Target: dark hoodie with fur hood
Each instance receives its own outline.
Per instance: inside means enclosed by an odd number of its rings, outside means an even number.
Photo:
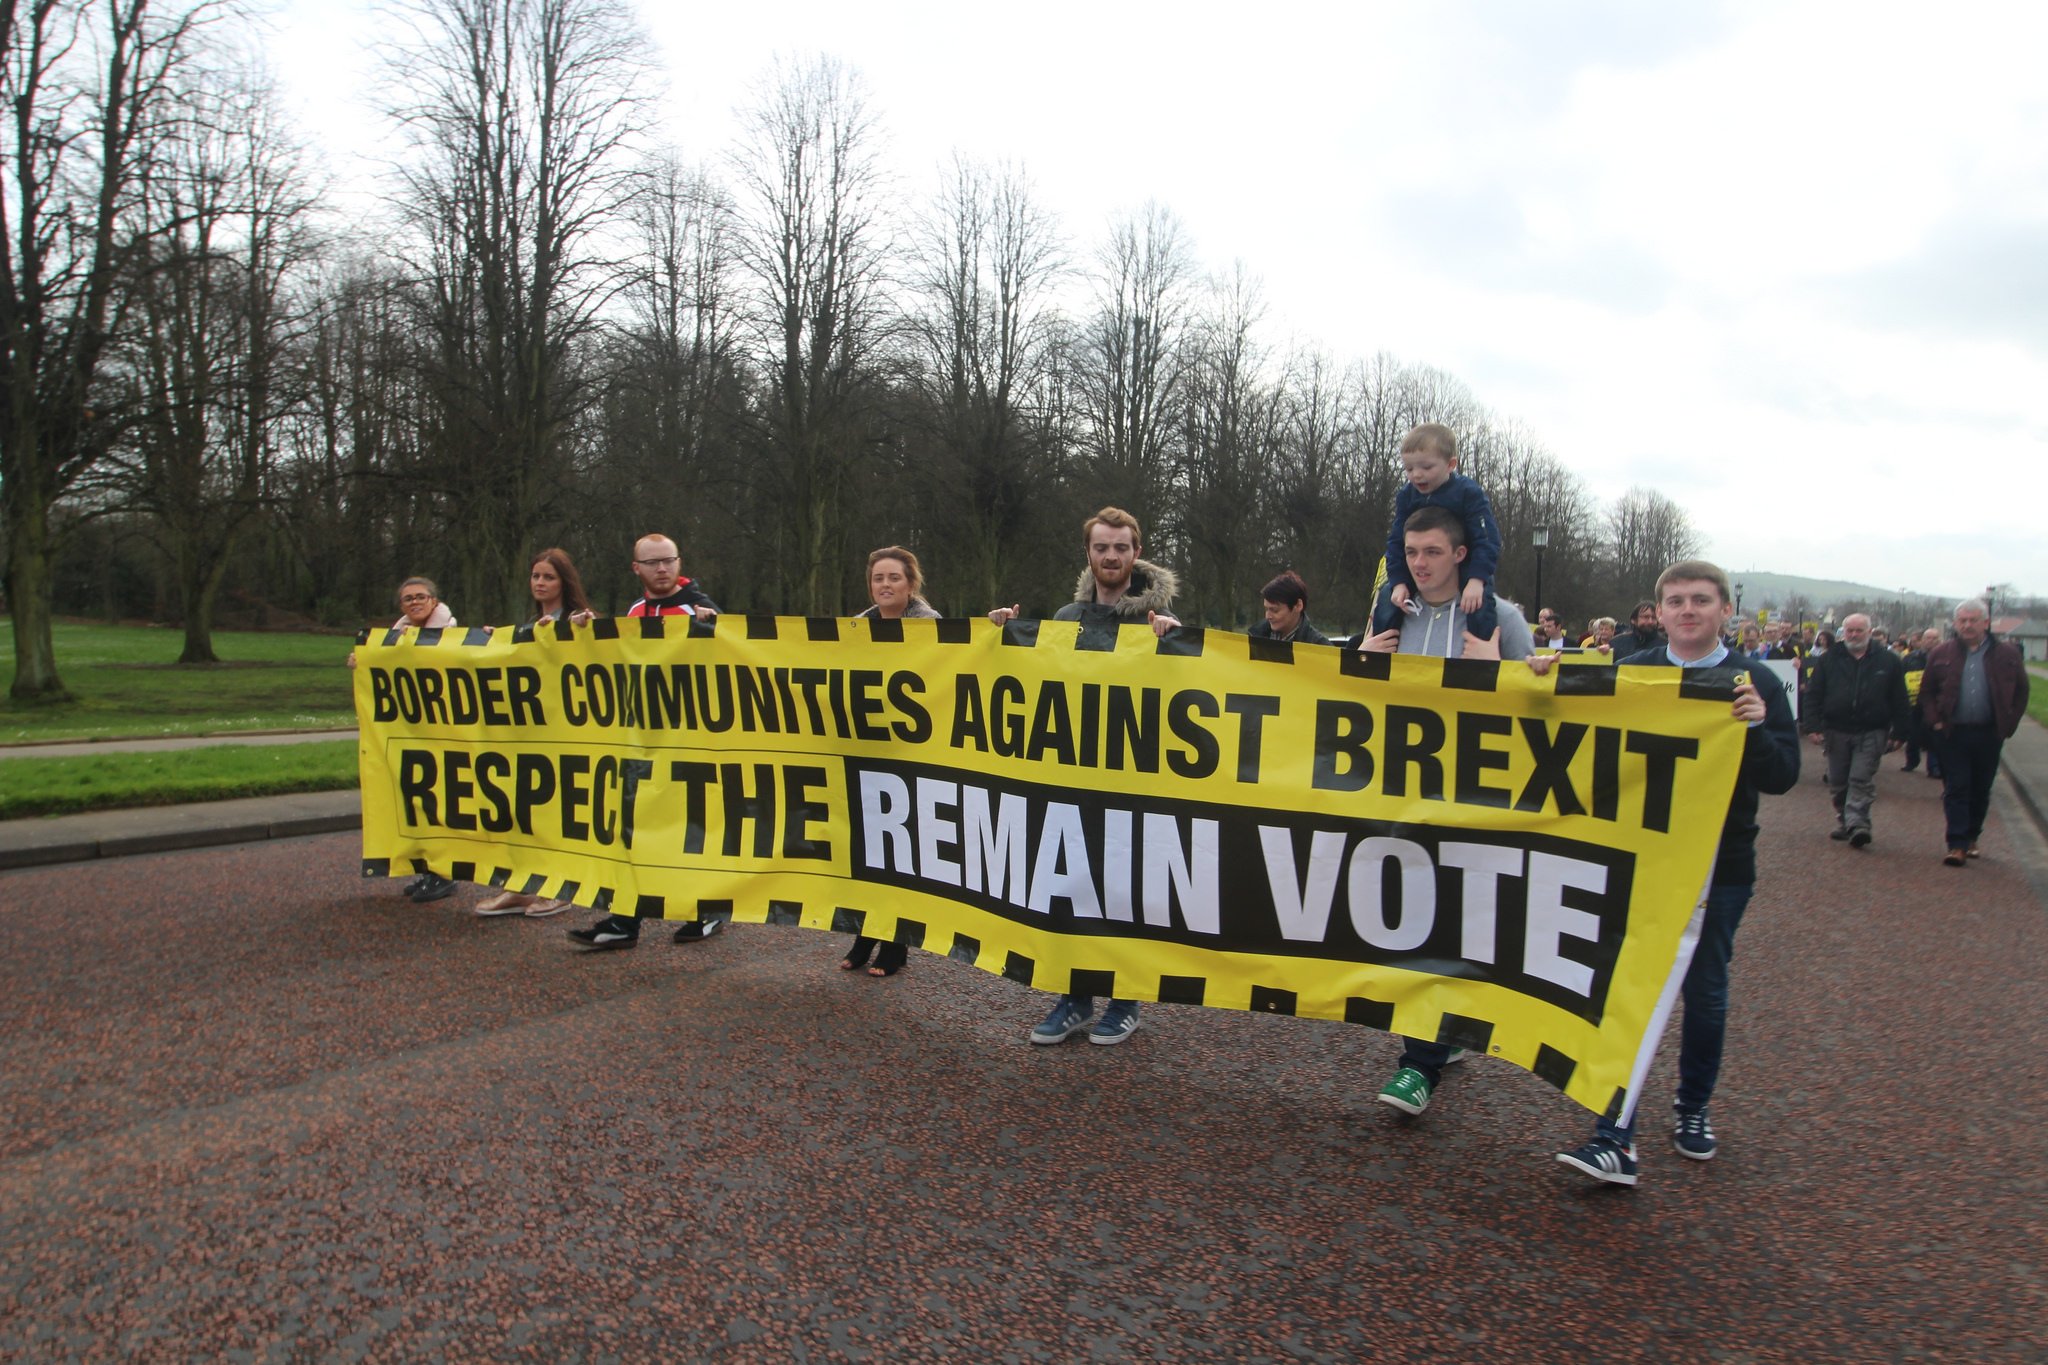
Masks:
[[[1145,621],[1149,612],[1169,613],[1178,588],[1178,580],[1173,571],[1140,558],[1135,562],[1127,592],[1114,604],[1106,606],[1095,601],[1095,581],[1091,570],[1084,567],[1078,579],[1073,601],[1057,610],[1053,619],[1091,624],[1116,624]]]

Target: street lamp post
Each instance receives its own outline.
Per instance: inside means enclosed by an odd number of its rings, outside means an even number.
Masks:
[[[1738,625],[1742,619],[1742,605],[1744,586],[1741,582],[1734,583],[1736,621]]]
[[[1543,576],[1543,556],[1549,542],[1549,532],[1547,526],[1537,526],[1532,530],[1531,541],[1536,557],[1535,594],[1534,610],[1538,613],[1542,612],[1543,596],[1542,588]]]

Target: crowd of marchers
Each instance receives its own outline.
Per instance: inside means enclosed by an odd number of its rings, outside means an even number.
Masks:
[[[1290,570],[1265,585],[1254,637],[1364,651],[1514,661],[1545,675],[1571,654],[1624,667],[1723,669],[1733,673],[1729,723],[1744,726],[1744,748],[1710,877],[1699,901],[1697,942],[1681,984],[1683,1012],[1670,1138],[1679,1156],[1708,1161],[1720,1151],[1707,1111],[1722,1068],[1734,934],[1755,894],[1760,797],[1790,791],[1800,775],[1801,733],[1823,753],[1840,842],[1859,850],[1872,844],[1876,774],[1885,754],[1902,751],[1907,772],[1921,765],[1944,784],[1945,864],[1960,868],[1977,858],[2002,745],[2025,712],[2029,679],[2018,650],[1990,635],[1987,605],[1969,600],[1954,607],[1949,625],[1891,641],[1861,613],[1845,617],[1837,631],[1787,622],[1737,622],[1729,577],[1719,566],[1696,558],[1667,566],[1624,625],[1601,616],[1574,640],[1554,611],[1538,606],[1533,627],[1518,605],[1492,590],[1500,540],[1484,492],[1457,471],[1456,439],[1447,427],[1427,423],[1407,433],[1400,450],[1407,482],[1397,500],[1371,622],[1358,636],[1331,640],[1310,624],[1308,581]],[[1181,626],[1172,609],[1178,584],[1172,569],[1144,558],[1142,524],[1128,511],[1108,506],[1084,521],[1074,595],[1050,615],[1088,627],[1143,626],[1163,636]],[[703,585],[682,572],[682,552],[673,538],[654,532],[634,541],[629,568],[641,592],[626,615],[715,618],[721,609]],[[1139,1001],[1112,997],[1098,1015],[1091,996],[1063,993],[1027,1035],[1033,1044],[1056,1045],[1079,1034],[1100,1045],[1122,1044],[1140,1027]],[[867,555],[868,618],[934,617],[917,554],[892,544]],[[1404,1037],[1399,1061],[1377,1098],[1411,1119],[1423,1114],[1461,1051],[1434,1038]],[[551,547],[534,555],[529,573],[533,626],[562,620],[579,627],[596,616],[571,556]],[[1557,1161],[1602,1183],[1635,1185],[1639,1161],[1633,1115],[1601,1117],[1587,1142],[1557,1154]],[[429,578],[413,577],[398,589],[399,629],[457,624]],[[590,952],[633,948],[642,936],[638,918],[613,913],[569,931],[570,942]],[[861,938],[838,961],[839,969],[887,978],[906,965],[905,945]],[[500,890],[473,905],[476,916],[549,916],[568,908],[560,901]],[[430,872],[408,884],[404,893],[422,904],[457,895],[458,883]],[[718,932],[718,920],[687,921],[672,933],[676,942],[700,943]],[[992,607],[988,618],[1002,625],[1025,614],[1021,603]],[[1790,688],[1754,665],[1789,662]]]

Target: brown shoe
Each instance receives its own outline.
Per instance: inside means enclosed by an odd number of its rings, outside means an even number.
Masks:
[[[1946,853],[1943,860],[1946,865],[1953,867],[1960,867],[1965,865],[1966,858],[1965,851],[1961,849],[1949,849]]]
[[[1981,855],[1979,847],[1972,843],[1965,851],[1966,857],[1970,859],[1978,859]]]

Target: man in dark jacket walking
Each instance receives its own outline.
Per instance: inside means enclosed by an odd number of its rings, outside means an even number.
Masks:
[[[1801,719],[1802,726],[1813,742],[1823,746],[1827,764],[1827,781],[1838,817],[1838,827],[1830,837],[1861,849],[1872,841],[1871,809],[1875,796],[1876,775],[1884,753],[1899,750],[1908,738],[1911,715],[1903,668],[1896,655],[1875,642],[1869,617],[1858,612],[1842,620],[1840,647],[1826,651],[1809,667]]]
[[[1953,615],[1955,637],[1932,649],[1921,683],[1921,713],[1933,733],[1933,748],[1941,763],[1946,821],[1946,864],[1959,868],[1976,856],[2004,740],[2014,734],[2025,711],[2031,684],[2019,649],[1990,637],[1988,609],[1981,600],[1960,603]]]

